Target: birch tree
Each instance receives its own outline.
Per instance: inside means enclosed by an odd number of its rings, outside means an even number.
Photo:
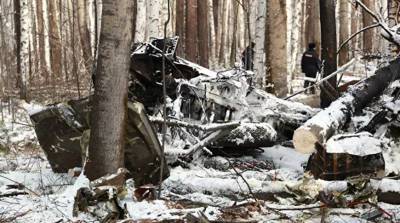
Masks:
[[[89,159],[86,165],[87,174],[90,179],[94,179],[110,173],[116,172],[118,168],[123,167],[124,163],[124,146],[125,142],[124,138],[126,114],[126,101],[127,101],[130,49],[132,38],[132,18],[133,14],[132,10],[133,6],[131,0],[103,0],[102,19],[99,43],[95,90],[93,105],[93,110],[91,114],[91,132],[89,150]]]
[[[255,85],[259,88],[263,89],[265,86],[266,75],[265,70],[265,38],[266,12],[267,8],[266,1],[258,1],[257,4],[257,17],[255,25],[256,25],[255,30],[255,36],[254,40],[255,44],[254,55],[254,65],[255,81]]]
[[[136,15],[136,26],[135,24],[136,29],[135,33],[135,37],[134,41],[137,42],[141,42],[146,41],[146,0],[137,0],[137,7],[138,9]]]
[[[156,37],[156,38],[160,37],[160,7],[161,3],[160,0],[146,0],[146,19],[147,25],[146,29],[147,33],[147,39],[151,37]]]
[[[22,49],[21,51],[22,46],[21,33],[22,32],[21,25],[21,4],[20,0],[15,0],[13,1],[14,11],[14,30],[15,46],[16,66],[16,71],[17,85],[19,89],[19,95],[21,99],[26,99],[27,95],[25,83],[25,79],[22,70]]]

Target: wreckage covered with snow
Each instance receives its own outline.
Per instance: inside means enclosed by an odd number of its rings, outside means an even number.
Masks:
[[[399,65],[395,62],[377,71],[377,74],[357,84],[325,110],[315,109],[300,103],[280,99],[260,89],[254,88],[252,84],[252,72],[246,71],[238,67],[218,72],[210,70],[176,56],[175,51],[178,38],[171,38],[166,41],[155,39],[148,43],[138,43],[134,45],[131,57],[131,74],[129,92],[128,112],[129,118],[127,127],[128,132],[125,164],[138,184],[157,183],[157,176],[161,159],[161,147],[157,136],[161,132],[162,118],[162,49],[166,43],[167,122],[166,155],[169,164],[190,161],[196,153],[234,155],[250,152],[257,152],[259,148],[290,142],[293,138],[294,147],[298,152],[314,153],[310,158],[307,167],[315,177],[330,180],[338,180],[360,174],[369,174],[373,176],[382,176],[385,165],[381,151],[384,145],[369,133],[362,132],[354,134],[333,136],[339,134],[353,115],[360,112],[364,107],[385,90],[391,81],[398,78]],[[69,169],[81,165],[83,152],[87,146],[87,131],[89,130],[90,98],[87,98],[49,106],[44,110],[31,116],[41,145],[47,155],[54,172],[65,172]],[[369,149],[365,150],[363,145],[350,142],[368,142]],[[379,83],[377,88],[371,87],[375,82]],[[164,170],[165,178],[169,171]]]
[[[200,150],[216,148],[251,149],[273,145],[279,141],[289,140],[295,129],[315,114],[317,110],[299,103],[282,100],[262,90],[251,86],[252,73],[239,68],[218,72],[210,70],[176,56],[175,52],[177,38],[167,39],[166,64],[167,84],[168,140],[167,153],[174,159],[181,157],[189,158]],[[147,175],[142,180],[134,179],[140,184],[155,183],[159,164],[161,159],[160,144],[156,136],[161,122],[162,80],[161,72],[163,40],[155,39],[149,43],[138,43],[134,45],[131,57],[132,61],[128,108],[128,131],[125,163],[128,170],[132,172],[134,177],[140,178],[138,169],[142,170],[141,175]],[[85,135],[89,129],[90,102],[90,98],[75,100],[64,103],[50,105],[44,110],[31,115],[39,141],[48,158],[53,170],[57,172],[65,172],[72,168],[82,165],[82,155],[88,141]],[[168,175],[168,170],[163,172]]]

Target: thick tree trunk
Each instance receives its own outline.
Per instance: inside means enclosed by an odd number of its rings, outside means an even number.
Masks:
[[[93,111],[91,115],[91,131],[89,151],[89,159],[86,165],[86,173],[91,180],[102,176],[106,174],[115,172],[124,165],[125,124],[127,116],[126,112],[127,108],[126,101],[127,103],[128,82],[130,59],[130,47],[132,39],[131,28],[132,30],[132,1],[128,0],[122,0],[118,1],[110,0],[103,0],[102,21],[100,36],[98,58],[96,74],[95,92],[93,102]]]
[[[192,61],[197,63],[198,49],[198,43],[197,45],[198,37],[198,32],[197,28],[198,24],[197,7],[197,0],[186,0],[186,21],[185,28],[186,26],[185,41],[185,54],[188,60]]]
[[[336,53],[337,49],[336,30],[335,7],[334,1],[330,1],[320,0],[320,11],[321,33],[321,52],[322,60],[324,60],[323,73],[324,77],[336,71],[337,67],[337,58]],[[320,95],[321,101],[321,107],[324,108],[329,106],[333,99],[327,94],[326,90],[322,90]],[[336,76],[329,79],[328,82],[333,88],[336,88]]]
[[[286,95],[288,91],[287,84],[287,77],[286,42],[287,41],[286,36],[287,35],[286,28],[287,24],[286,7],[286,3],[283,1],[268,1],[268,23],[268,43],[269,41],[267,56],[268,59],[267,64],[273,82],[275,94],[279,97],[287,96]]]
[[[209,29],[208,8],[208,0],[198,0],[198,23],[197,21],[198,27],[198,41],[199,59],[199,63],[200,65],[208,68],[209,66],[209,48],[210,50],[209,41]]]
[[[339,32],[339,43],[343,43],[349,36],[350,34],[350,30],[349,21],[351,21],[350,10],[350,6],[352,5],[345,1],[339,1],[339,24],[340,29]],[[349,58],[349,46],[347,43],[341,50],[339,54],[339,66],[344,64],[348,62]]]
[[[329,138],[335,134],[344,126],[354,113],[359,111],[365,107],[372,99],[380,95],[389,84],[400,77],[400,59],[396,59],[388,66],[380,69],[372,76],[359,83],[351,90],[335,101],[327,108],[320,112],[295,131],[293,138],[293,143],[296,150],[303,153],[311,153],[315,151],[315,144],[317,143],[324,144]]]

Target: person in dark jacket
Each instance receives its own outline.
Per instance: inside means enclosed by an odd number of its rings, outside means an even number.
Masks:
[[[309,43],[308,48],[308,50],[303,53],[301,63],[301,68],[303,73],[305,73],[305,76],[311,78],[315,78],[318,71],[319,72],[320,72],[321,66],[321,62],[315,50],[316,45],[314,44],[316,43]],[[306,88],[311,85],[312,85],[312,82],[305,80],[304,84],[304,88]],[[314,94],[315,92],[315,88],[311,88],[311,93]]]
[[[245,69],[246,70],[253,70],[254,66],[253,62],[254,54],[254,50],[255,44],[254,42],[250,42],[252,43],[248,46],[246,48],[243,52],[242,55],[242,60],[243,66]]]

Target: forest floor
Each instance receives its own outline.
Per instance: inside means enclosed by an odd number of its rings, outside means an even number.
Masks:
[[[316,191],[339,186],[346,182],[313,180],[304,171],[308,156],[297,152],[292,148],[278,145],[239,156],[228,158],[220,156],[208,157],[199,157],[193,162],[184,167],[180,166],[172,167],[170,177],[163,182],[162,199],[138,201],[133,196],[133,186],[127,186],[127,193],[120,200],[127,212],[127,218],[140,222],[186,219],[190,216],[203,216],[210,221],[258,222],[262,221],[291,222],[320,222],[322,217],[328,222],[367,222],[359,216],[374,211],[373,207],[361,204],[352,208],[335,208],[323,209],[319,207],[323,204],[315,200],[285,198],[272,195],[285,188],[297,188],[301,185],[306,187],[305,191]],[[64,174],[54,173],[39,146],[29,120],[28,113],[39,106],[25,103],[19,101],[15,106],[14,116],[7,111],[3,112],[0,135],[0,145],[2,145],[2,154],[0,158],[0,222],[64,222],[81,220],[85,222],[94,222],[98,220],[100,215],[80,213],[77,217],[73,217],[71,212],[74,199],[74,190],[82,181]],[[391,148],[391,154],[387,161],[387,168],[398,173],[400,169],[400,148]],[[385,210],[395,222],[400,220],[400,206],[378,203],[379,207]],[[359,124],[369,118],[365,116],[354,117],[353,123]],[[380,217],[380,221],[393,221],[385,214]],[[305,184],[306,180],[313,182]],[[400,187],[397,181],[395,186]]]
[[[272,147],[246,151],[231,151],[230,156],[198,156],[190,163],[170,167],[170,176],[163,182],[161,199],[138,201],[134,195],[134,188],[131,181],[127,181],[125,193],[119,197],[118,204],[126,210],[125,218],[134,222],[168,222],[185,221],[196,222],[192,219],[204,219],[200,222],[350,222],[367,222],[372,219],[377,222],[400,222],[400,205],[393,205],[376,201],[372,194],[370,200],[376,204],[371,206],[368,202],[333,208],[329,207],[317,200],[318,191],[340,191],[344,193],[349,181],[330,181],[316,180],[304,171],[309,155],[298,153],[291,146],[277,145]],[[98,222],[106,213],[107,207],[99,204],[92,210],[86,213],[80,211],[78,217],[72,214],[77,188],[87,184],[87,180],[82,174],[79,178],[53,172],[37,141],[35,133],[29,118],[29,113],[42,107],[34,102],[29,104],[16,100],[11,107],[3,102],[0,120],[0,222]],[[386,139],[389,146],[384,153],[386,165],[386,173],[400,174],[400,147],[398,141]],[[348,132],[368,122],[377,110],[379,103],[375,104],[358,116],[354,116],[348,128]],[[370,180],[375,186],[400,191],[400,183],[396,180],[386,179],[381,181]],[[384,102],[389,99],[384,95],[377,101]],[[377,209],[379,214],[374,218]]]

